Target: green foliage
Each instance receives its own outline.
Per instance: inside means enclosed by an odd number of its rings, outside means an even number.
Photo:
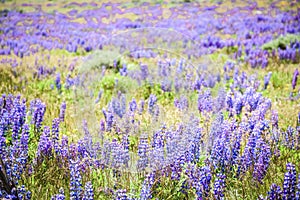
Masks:
[[[121,56],[121,54],[117,51],[119,50],[97,50],[95,51],[87,57],[87,59],[79,68],[79,72],[86,72],[91,71],[97,69],[102,69],[102,66],[105,66],[107,68],[113,68],[113,63],[115,59],[118,63],[117,67],[118,66],[120,66]]]
[[[261,48],[265,50],[277,50],[278,48],[282,49],[286,49],[290,44],[296,42],[296,41],[300,41],[300,35],[292,34],[286,34],[288,35],[278,37],[278,38],[269,42],[264,44]]]
[[[165,92],[161,89],[161,85],[157,83],[151,83],[147,82],[138,88],[138,92],[137,93],[139,98],[144,99],[148,99],[151,94],[157,95],[156,96],[158,100],[162,105],[166,105],[172,103],[175,97],[175,93],[173,91],[169,92]]]
[[[280,150],[281,154],[280,159],[284,160],[286,162],[297,163],[300,159],[300,151],[299,151],[295,149],[291,149],[284,146],[280,146]]]
[[[290,81],[286,80],[291,77],[287,77],[287,75],[286,74],[274,71],[273,73],[272,71],[272,74],[271,81],[270,81],[275,89],[279,89],[282,88],[280,89],[284,88],[285,84],[288,84],[286,83]]]
[[[58,193],[60,187],[69,188],[65,186],[69,184],[70,175],[69,171],[68,166],[64,166],[57,162],[56,158],[50,157],[40,163],[36,164],[33,169],[34,173],[31,173],[27,170],[24,175],[28,177],[21,180],[24,180],[20,183],[27,185],[25,186],[32,191],[32,196],[36,199],[48,199],[52,195]],[[69,191],[65,191],[66,196],[69,197]]]
[[[157,197],[159,199],[172,199],[177,200],[184,199],[188,199],[189,193],[183,193],[182,191],[182,187],[185,185],[188,178],[182,175],[179,181],[175,180],[172,180],[171,177],[165,177],[162,179],[160,179],[159,183],[156,184],[154,188],[155,188],[153,192],[153,196]]]
[[[109,76],[104,76],[100,83],[102,89],[103,88],[105,90],[113,90],[116,82],[116,76],[114,75],[107,75]]]
[[[143,84],[139,89],[139,92],[138,93],[140,96],[140,98],[147,99],[148,99],[152,91],[152,88],[150,84],[148,83]]]
[[[84,50],[79,48],[76,52],[70,52],[64,49],[52,49],[50,52],[51,55],[64,56],[69,56],[74,57],[79,56],[83,56],[87,54],[85,50],[84,52]]]
[[[104,76],[100,82],[100,86],[105,90],[109,90],[114,91],[112,90],[119,91],[120,91],[124,93],[128,93],[133,88],[137,86],[136,82],[128,77],[124,76],[122,76],[119,74],[110,74],[105,76]]]
[[[117,83],[116,87],[116,91],[121,91],[123,93],[128,93],[126,94],[130,93],[129,94],[133,92],[134,93],[138,87],[138,85],[136,81],[126,76],[122,76],[118,74],[117,74],[116,78],[118,83]]]

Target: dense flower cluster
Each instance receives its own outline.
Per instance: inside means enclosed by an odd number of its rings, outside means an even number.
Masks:
[[[269,123],[265,118],[265,114],[270,107],[269,100],[259,95],[251,86],[243,93],[237,93],[231,100],[235,106],[236,102],[242,101],[240,112],[233,112],[230,118],[224,119],[223,111],[214,114],[216,117],[211,126],[207,140],[207,146],[202,143],[204,137],[197,118],[191,118],[189,123],[181,125],[174,129],[163,126],[149,139],[147,135],[140,138],[138,149],[139,158],[136,166],[139,171],[150,170],[155,171],[165,171],[163,176],[170,176],[174,180],[180,180],[183,170],[188,178],[185,188],[194,188],[198,197],[208,197],[212,189],[216,199],[223,199],[225,187],[225,174],[234,170],[233,166],[237,167],[237,177],[251,171],[254,180],[262,184],[266,175],[272,154],[270,147],[271,141],[267,141],[266,136],[271,133]],[[91,136],[85,120],[83,128],[85,133],[84,139],[70,144],[66,136],[60,137],[60,118],[55,118],[52,123],[52,127],[42,126],[42,122],[35,123],[32,130],[41,132],[36,155],[36,165],[56,156],[59,162],[68,161],[70,169],[70,194],[73,199],[93,199],[93,190],[91,182],[87,182],[84,189],[82,185],[82,173],[87,171],[91,166],[106,167],[117,169],[129,168],[129,148],[130,142],[127,135],[123,135],[121,141],[114,139],[110,141],[104,139],[103,148],[91,140]],[[5,169],[10,182],[17,184],[26,167],[28,160],[28,142],[31,129],[25,122],[27,117],[22,110],[26,110],[25,101],[21,100],[19,96],[3,96],[1,100],[7,100],[6,106],[1,108],[1,127],[2,139],[11,129],[13,142],[11,146],[6,146],[6,142],[2,142],[2,157]],[[288,163],[282,190],[273,184],[267,196],[274,198],[278,196],[289,199],[299,195],[295,167]],[[214,107],[219,101],[217,96],[215,100],[208,92],[197,94],[203,100],[198,103],[202,105],[208,105],[212,108],[201,106],[200,112],[205,112],[213,114]],[[295,145],[294,140],[296,132],[291,126],[287,131],[282,133],[282,142],[292,149]],[[153,185],[153,178],[143,184],[141,195],[142,199],[150,198]],[[208,153],[208,165],[199,169],[195,164],[199,162],[200,154]],[[134,99],[128,106],[124,105],[124,116],[139,109]],[[120,120],[124,120],[115,112],[105,113],[108,120],[108,114],[114,116],[114,124],[118,126]],[[112,126],[109,121],[102,121],[100,131],[112,131],[112,129],[104,129]],[[211,166],[221,172],[212,184]],[[116,193],[116,198],[125,198],[126,193],[120,191]],[[53,199],[65,199],[63,192],[53,197]],[[241,115],[245,117],[239,122],[232,117]],[[40,116],[39,111],[28,113],[34,116]],[[153,100],[149,100],[148,106],[153,108]],[[242,141],[246,142],[244,149],[240,149]],[[7,118],[11,115],[24,117],[18,118]],[[40,102],[35,101],[40,105],[44,105]],[[26,192],[20,193],[29,196]],[[36,130],[37,123],[40,128]],[[150,99],[155,99],[154,94]],[[245,136],[248,131],[249,137]],[[249,114],[244,116],[244,112]],[[82,159],[75,161],[71,160]]]
[[[65,5],[66,13],[56,11],[50,14],[37,7],[35,12],[0,11],[0,63],[12,74],[6,78],[6,73],[0,74],[9,84],[2,90],[11,92],[0,97],[0,198],[11,199],[31,199],[32,194],[38,196],[35,186],[48,179],[53,193],[52,200],[77,199],[89,200],[105,198],[124,199],[153,199],[158,197],[165,199],[228,199],[232,185],[249,181],[252,186],[270,188],[266,194],[261,194],[260,198],[273,199],[300,199],[300,176],[298,163],[290,163],[289,159],[298,162],[300,145],[300,112],[295,127],[291,124],[283,130],[279,121],[281,113],[276,110],[276,104],[264,95],[277,88],[278,73],[269,71],[264,74],[261,82],[257,76],[243,70],[243,66],[253,68],[267,68],[271,62],[295,64],[299,62],[300,53],[299,49],[300,17],[299,10],[283,11],[278,8],[279,2],[270,3],[269,7],[260,6],[255,2],[244,2],[244,6],[233,8],[220,12],[222,3],[207,7],[191,3],[170,7],[143,2],[139,7],[134,4],[128,7],[114,2],[101,4],[94,3],[72,3]],[[123,57],[113,58],[111,63],[97,60],[95,66],[88,67],[85,61],[76,56],[103,50],[114,46]],[[281,153],[286,163],[286,171],[279,180],[270,180],[270,170],[274,169],[274,163],[281,162]],[[293,94],[297,91],[299,70],[293,69],[288,86],[291,90],[290,100],[298,100]],[[43,91],[46,95],[30,96],[28,100],[14,93],[28,89]],[[198,63],[192,59],[214,60],[216,55],[223,51],[227,53],[224,63],[218,61],[211,66],[210,61]],[[33,66],[27,68],[34,73],[23,77],[22,67],[28,57],[33,57]],[[95,116],[84,118],[91,112],[81,108],[90,103],[95,107]],[[83,123],[82,131],[77,129],[78,121],[73,121],[75,111]],[[55,52],[73,56],[52,57]],[[133,14],[137,19],[125,18],[129,13]],[[35,81],[37,86],[28,85],[28,80]],[[122,30],[127,30],[114,37],[114,33]],[[20,79],[20,89],[14,79]],[[52,102],[58,103],[58,108],[53,108]],[[135,62],[127,63],[126,56]],[[50,179],[48,173],[56,173]],[[82,68],[76,66],[83,61]],[[51,65],[54,58],[57,65]],[[33,7],[30,3],[23,7]],[[109,24],[104,21],[113,19]],[[286,42],[283,38],[292,38]],[[292,6],[294,2],[287,2]],[[182,55],[176,57],[177,52]]]

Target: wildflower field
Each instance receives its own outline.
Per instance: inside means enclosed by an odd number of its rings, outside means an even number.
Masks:
[[[0,5],[0,199],[27,200],[101,199],[134,200],[160,199],[169,200],[251,199],[286,200],[300,200],[300,84],[298,80],[300,67],[300,0],[275,1],[219,0],[144,0],[85,1],[55,0],[50,1],[34,0],[25,1],[3,0]]]

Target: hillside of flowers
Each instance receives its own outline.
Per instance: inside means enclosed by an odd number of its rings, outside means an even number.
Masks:
[[[4,1],[0,5],[0,199],[21,200],[94,200],[140,200],[161,199],[168,200],[195,199],[199,200],[222,199],[300,200],[300,84],[298,80],[300,67],[300,1],[196,0],[76,1]]]

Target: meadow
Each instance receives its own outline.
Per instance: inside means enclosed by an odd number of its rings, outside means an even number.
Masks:
[[[300,199],[300,84],[298,80],[300,67],[300,1],[188,0],[81,1],[57,0],[48,1],[36,0],[23,1],[5,0],[0,3],[0,193],[0,199],[27,200],[62,200],[66,199],[79,200],[106,199],[129,200],[163,199],[167,200],[196,199],[232,199],[289,200]]]

